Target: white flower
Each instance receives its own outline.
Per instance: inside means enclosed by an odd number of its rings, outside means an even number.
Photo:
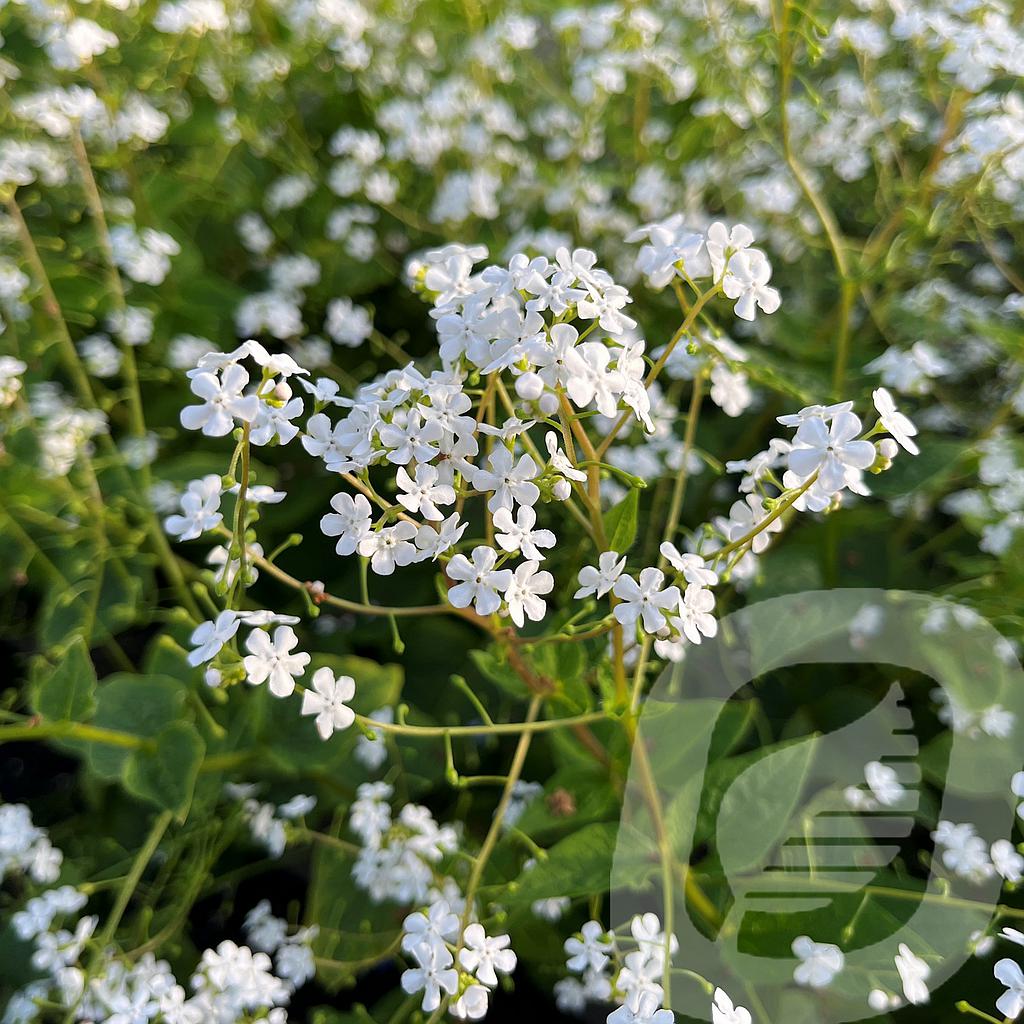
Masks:
[[[474,469],[472,479],[473,485],[478,491],[494,491],[488,502],[488,508],[493,513],[502,508],[512,509],[514,501],[524,505],[532,506],[538,501],[540,494],[539,488],[532,481],[540,472],[532,456],[523,455],[516,464],[512,453],[505,445],[498,445],[488,458],[489,470]]]
[[[349,727],[354,720],[355,714],[345,703],[353,698],[355,691],[354,678],[343,675],[336,678],[329,667],[321,667],[312,676],[312,690],[307,689],[303,694],[301,709],[301,715],[316,714],[315,725],[322,739],[327,740],[334,731],[340,731]]]
[[[433,1013],[440,1005],[442,991],[453,996],[458,988],[458,972],[452,968],[453,957],[446,947],[423,943],[413,948],[411,954],[419,966],[415,968],[404,971],[401,977],[401,986],[408,995],[423,991],[421,1007],[424,1012]]]
[[[553,590],[554,581],[550,571],[538,571],[540,563],[535,560],[529,560],[518,565],[505,591],[505,599],[510,616],[518,627],[522,627],[526,618],[532,621],[541,621],[546,611],[546,604],[542,597]]]
[[[729,996],[720,988],[715,988],[714,999],[712,1007],[712,1024],[751,1024],[751,1016],[748,1010],[739,1006],[735,1006]]]
[[[355,552],[360,542],[371,532],[371,506],[366,497],[360,494],[353,497],[344,491],[332,496],[331,506],[336,512],[325,514],[320,521],[321,530],[326,536],[339,538],[335,551],[340,555],[350,555]]]
[[[837,945],[826,943],[817,943],[804,934],[796,938],[792,944],[792,951],[801,961],[794,971],[794,980],[798,985],[819,988],[827,987],[843,968],[845,961],[844,955]]]
[[[992,863],[999,875],[1011,883],[1019,883],[1024,875],[1024,858],[1017,851],[1013,843],[1005,839],[1000,839],[993,843],[990,851]]]
[[[714,593],[698,584],[691,583],[686,588],[678,604],[672,611],[674,621],[681,633],[693,644],[700,644],[704,636],[713,637],[717,634],[718,624],[712,613],[715,605]]]
[[[459,962],[464,969],[474,974],[479,981],[490,987],[496,987],[498,980],[495,971],[507,974],[514,970],[517,962],[516,954],[509,948],[510,936],[506,934],[488,937],[480,923],[472,923],[465,930],[463,937],[464,946],[459,953]]]
[[[930,836],[937,845],[945,847],[942,854],[942,863],[957,875],[978,880],[990,877],[994,869],[989,859],[987,843],[976,834],[975,825],[968,823],[955,824],[945,820],[940,820],[936,829]]]
[[[756,249],[744,249],[730,257],[722,281],[722,290],[727,297],[737,300],[734,311],[739,318],[749,321],[755,320],[756,306],[768,315],[774,312],[780,307],[780,296],[776,289],[768,285],[772,273],[770,264],[764,253]]]
[[[881,424],[906,451],[913,455],[919,454],[919,448],[912,438],[918,433],[917,428],[907,416],[897,410],[894,400],[888,390],[884,388],[879,388],[873,391],[872,396],[875,407],[879,414]]]
[[[647,567],[641,571],[638,582],[630,576],[620,576],[613,588],[614,595],[619,598],[621,603],[615,606],[614,615],[618,622],[624,625],[634,625],[639,617],[645,631],[654,634],[665,628],[667,624],[665,612],[679,605],[681,595],[678,586],[663,587],[665,577],[662,571],[654,567]]]
[[[1008,941],[1013,942],[1024,947],[1024,932],[1010,927],[1004,927],[1000,932],[1000,937]]]
[[[866,781],[875,799],[884,806],[894,806],[903,796],[906,791],[899,781],[896,771],[890,766],[884,765],[876,761],[872,761],[865,765],[864,772]]]
[[[679,552],[675,545],[667,541],[661,544],[659,550],[661,554],[672,567],[683,574],[684,579],[689,583],[707,587],[716,585],[719,580],[717,573],[707,567],[704,559],[697,554],[686,552]]]
[[[640,951],[645,957],[657,959],[659,964],[658,971],[663,962],[666,948],[666,936],[659,916],[651,911],[646,913],[634,915],[630,923],[631,935],[638,945]],[[668,944],[668,949],[670,957],[674,956],[678,950],[678,938],[673,934]]]
[[[817,484],[827,494],[835,493],[847,485],[849,469],[865,470],[874,463],[876,455],[874,445],[865,440],[855,440],[861,429],[861,420],[851,412],[841,412],[834,417],[829,428],[821,417],[810,417],[798,426],[788,458],[789,468],[803,480],[818,470]]]
[[[456,554],[448,564],[446,571],[449,578],[457,583],[448,590],[448,599],[455,608],[465,608],[472,604],[479,615],[489,615],[497,611],[502,603],[498,592],[507,590],[512,580],[512,571],[508,569],[495,570],[498,553],[492,548],[481,545],[472,550],[472,562],[461,554]]]
[[[565,940],[564,946],[565,952],[569,954],[567,965],[568,970],[578,973],[582,973],[589,969],[601,971],[609,959],[608,954],[614,948],[613,943],[606,938],[606,933],[599,921],[590,920],[583,925],[578,937],[572,936]]]
[[[772,534],[779,532],[783,529],[783,522],[777,517],[762,527],[769,514],[765,509],[759,494],[746,494],[745,499],[734,502],[730,508],[728,520],[716,519],[716,523],[729,541],[734,542],[754,534],[750,542],[750,549],[755,554],[760,554],[769,546]]]
[[[458,935],[460,924],[459,917],[453,912],[447,900],[441,899],[431,904],[426,912],[416,912],[407,916],[403,923],[402,949],[409,952],[417,946],[424,944],[444,948],[446,942],[454,942]]]
[[[911,1003],[917,1005],[928,1003],[930,997],[926,982],[930,972],[930,967],[920,958],[915,955],[906,945],[901,943],[898,948],[898,952],[895,958],[895,965],[901,980],[905,997]]]
[[[996,963],[994,967],[994,978],[1007,987],[1007,991],[996,1001],[996,1010],[1006,1018],[1012,1020],[1024,1013],[1024,976],[1019,965],[1011,959],[1005,958]]]
[[[397,566],[407,565],[416,560],[418,553],[413,542],[417,534],[416,524],[406,521],[400,521],[392,526],[369,532],[358,543],[358,554],[370,558],[371,569],[379,575],[392,575]]]
[[[717,282],[721,278],[729,256],[747,249],[753,244],[754,236],[751,230],[743,224],[736,224],[729,232],[723,223],[716,221],[709,226],[706,233],[705,247],[711,263],[713,279]]]
[[[521,506],[514,518],[511,509],[501,508],[493,515],[493,521],[499,546],[507,552],[521,551],[526,558],[538,561],[543,560],[544,556],[538,548],[551,548],[557,542],[554,533],[547,529],[534,530],[537,518],[535,510],[528,506]]]
[[[641,992],[610,1013],[607,1018],[608,1024],[674,1024],[675,1018],[671,1010],[660,1008],[661,997],[657,994],[652,992]]]
[[[478,984],[470,984],[460,996],[449,1007],[450,1012],[453,1017],[460,1020],[478,1020],[485,1017],[488,1009],[489,997],[487,988]]]
[[[260,409],[260,401],[256,395],[243,396],[242,392],[249,382],[249,375],[245,368],[233,362],[219,376],[215,373],[205,371],[193,372],[190,385],[193,393],[204,400],[202,404],[184,407],[180,414],[180,422],[186,429],[201,430],[204,435],[216,437],[226,435],[234,429],[236,418],[249,423],[255,420]]]
[[[582,482],[587,480],[586,472],[575,467],[559,445],[558,435],[552,430],[545,433],[545,445],[548,451],[552,468],[565,478]]]
[[[301,652],[296,654],[289,653],[298,645],[298,639],[291,626],[283,625],[275,629],[272,642],[269,633],[261,629],[254,629],[246,639],[246,649],[252,653],[242,659],[248,683],[257,685],[267,680],[271,692],[278,697],[290,696],[295,686],[294,677],[301,676],[310,660],[310,655]]]
[[[196,667],[215,658],[226,643],[234,637],[239,627],[238,612],[228,609],[220,613],[215,620],[203,622],[191,634],[190,641],[195,647],[188,655],[188,662],[192,667]]]
[[[287,930],[286,921],[273,915],[269,899],[263,899],[252,908],[246,916],[244,926],[247,939],[250,945],[260,951],[272,953],[286,940]]]
[[[215,474],[209,474],[200,479],[191,481],[186,492],[180,499],[181,513],[169,516],[164,521],[165,530],[182,542],[197,538],[220,523],[224,517],[219,511],[221,496],[221,477]]]
[[[429,557],[435,561],[442,554],[446,552],[456,545],[468,527],[468,522],[460,521],[459,513],[454,513],[437,525],[425,524],[418,529],[415,541],[416,546],[423,558]]]
[[[435,466],[422,464],[417,467],[415,480],[410,476],[404,467],[399,467],[396,477],[398,485],[404,493],[398,495],[397,500],[411,513],[421,513],[427,520],[440,521],[444,519],[444,514],[438,510],[438,505],[451,505],[456,501],[455,489],[449,484],[438,482],[438,470]]]
[[[600,598],[606,595],[614,586],[624,570],[626,563],[626,556],[620,557],[616,551],[607,551],[600,554],[597,567],[591,566],[584,566],[578,573],[579,588],[573,597],[579,599],[594,595]]]

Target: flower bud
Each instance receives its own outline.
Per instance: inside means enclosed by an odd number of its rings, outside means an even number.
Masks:
[[[560,478],[553,484],[552,493],[555,498],[560,501],[567,500],[571,494],[571,486],[568,480]]]
[[[875,461],[870,468],[870,472],[877,474],[885,471],[891,468],[893,458],[895,457],[899,450],[896,442],[890,438],[885,438],[875,443],[877,453]]]
[[[219,670],[211,667],[207,669],[204,675],[204,680],[207,686],[214,688],[220,687],[222,682],[222,676]]]
[[[523,399],[529,401],[534,401],[540,398],[544,391],[544,383],[541,377],[534,372],[527,372],[522,374],[516,379],[515,386],[515,390],[518,396]]]
[[[558,398],[553,392],[546,392],[540,396],[538,404],[541,411],[547,416],[552,416],[557,413],[559,406]]]

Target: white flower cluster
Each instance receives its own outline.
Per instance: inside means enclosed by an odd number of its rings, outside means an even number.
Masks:
[[[0,881],[10,874],[25,873],[34,881],[41,884],[52,883],[57,879],[62,861],[62,853],[50,843],[45,830],[33,824],[29,808],[21,804],[1,804],[0,809]]]
[[[288,824],[307,815],[316,805],[315,797],[299,793],[280,806],[254,798],[258,788],[255,784],[227,783],[223,789],[229,798],[240,801],[242,816],[249,828],[252,840],[266,849],[271,858],[278,858],[284,853],[288,839]]]
[[[980,535],[979,549],[996,556],[1002,556],[1007,552],[1024,526],[1024,458],[1009,436],[998,436],[981,442],[978,446],[981,454],[978,473],[979,486],[954,492],[942,501],[943,510],[962,519],[972,530]],[[1024,409],[1024,398],[1020,403]]]
[[[404,920],[401,948],[417,965],[402,972],[401,987],[409,994],[423,993],[421,1009],[429,1014],[437,1010],[444,995],[450,999],[448,1011],[456,1020],[479,1020],[486,1016],[490,993],[498,984],[498,974],[512,974],[518,959],[510,947],[510,937],[506,934],[488,936],[481,924],[472,921],[463,929],[460,919],[445,899],[437,899],[423,910],[411,914]]]
[[[246,929],[257,952],[228,940],[204,951],[190,982],[192,995],[177,981],[168,964],[146,952],[131,963],[111,948],[101,949],[92,941],[99,921],[95,915],[79,916],[89,898],[71,885],[62,885],[32,897],[11,916],[11,926],[20,940],[33,943],[32,966],[43,975],[10,997],[1,1024],[30,1024],[45,1018],[45,1002],[58,1004],[71,1020],[171,1024],[234,1024],[244,1015],[246,1021],[287,1024],[286,1007],[294,991],[314,976],[315,968],[311,945],[318,931],[306,927],[289,936],[285,922],[271,915],[269,902],[263,901],[246,917]],[[44,830],[34,826],[24,805],[0,804],[0,876],[9,871],[24,871],[39,885],[56,881],[62,857],[47,841]],[[82,961],[87,952],[91,957],[87,968]],[[276,974],[273,969],[269,953],[276,958]]]
[[[996,873],[1008,882],[1017,883],[1024,877],[1024,858],[1017,851],[1012,842],[1006,839],[998,839],[990,845],[977,833],[976,828],[972,823],[957,823],[941,820],[930,836],[941,851],[941,863],[956,876],[978,884]]]
[[[754,234],[746,225],[737,224],[730,230],[721,222],[713,222],[704,233],[688,228],[683,214],[677,213],[665,220],[644,225],[625,238],[627,242],[645,241],[637,259],[637,269],[652,288],[662,288],[674,280],[695,282],[708,278],[729,298],[735,301],[734,313],[745,321],[754,321],[758,307],[766,314],[774,313],[782,303],[778,291],[769,285],[772,270],[766,254],[753,246]]]
[[[452,825],[438,825],[428,808],[407,802],[393,821],[390,800],[395,791],[386,781],[360,784],[350,812],[350,827],[361,841],[361,849],[353,868],[352,877],[357,886],[367,892],[374,902],[392,901],[412,905],[425,903],[434,887],[443,887],[446,879],[438,870],[438,865],[458,848],[458,833]]]

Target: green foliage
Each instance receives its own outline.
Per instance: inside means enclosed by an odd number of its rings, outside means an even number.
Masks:
[[[44,662],[39,664],[36,675],[38,679],[34,701],[35,710],[45,718],[54,721],[84,721],[92,717],[96,709],[97,680],[85,641],[82,637],[78,636],[62,651],[56,665],[50,666]]]

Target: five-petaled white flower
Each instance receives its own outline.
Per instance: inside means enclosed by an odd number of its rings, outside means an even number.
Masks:
[[[164,524],[166,531],[182,542],[197,538],[220,523],[224,517],[219,511],[221,496],[221,477],[215,474],[208,474],[200,479],[191,481],[186,492],[180,498],[181,513],[166,517]]]
[[[818,471],[817,484],[825,493],[832,494],[847,486],[849,470],[867,470],[876,459],[875,446],[868,441],[855,439],[861,430],[861,420],[853,412],[840,412],[833,419],[829,427],[821,417],[811,417],[801,423],[796,432],[788,458],[790,469],[803,480]]]
[[[703,637],[713,637],[717,634],[718,622],[711,613],[715,605],[714,593],[696,583],[691,583],[686,588],[673,613],[674,619],[681,633],[693,644],[700,644]]]
[[[666,627],[666,611],[678,606],[681,596],[679,588],[675,586],[663,587],[665,579],[664,573],[655,567],[647,567],[640,572],[639,581],[623,574],[615,583],[612,591],[621,602],[615,606],[614,615],[618,622],[624,625],[634,625],[639,617],[645,631],[654,634]]]
[[[1007,991],[1000,996],[996,1003],[997,1011],[1008,1019],[1014,1020],[1024,1012],[1024,973],[1016,962],[1009,958],[1005,958],[995,963],[994,972],[995,979],[1007,987]]]
[[[713,281],[719,281],[730,256],[749,248],[754,242],[753,232],[743,224],[735,224],[730,231],[722,222],[716,221],[709,226],[706,233],[705,248],[711,263]]]
[[[307,689],[303,694],[301,709],[301,715],[316,715],[315,726],[322,739],[326,740],[336,731],[344,730],[351,725],[355,717],[354,713],[345,703],[353,698],[355,691],[355,683],[352,677],[343,675],[336,678],[329,667],[320,667],[312,676],[312,689]]]
[[[357,549],[360,555],[370,558],[370,566],[377,575],[392,575],[397,566],[407,565],[417,559],[418,552],[414,543],[418,529],[416,524],[403,520],[391,526],[369,532],[359,541]]]
[[[248,683],[256,685],[267,681],[271,692],[278,697],[288,697],[295,689],[295,677],[302,676],[311,656],[302,652],[294,654],[289,653],[298,645],[298,639],[291,626],[283,625],[275,628],[272,641],[269,633],[261,629],[254,629],[247,638],[246,647],[251,653],[242,660]]]
[[[539,571],[539,561],[529,560],[517,565],[504,594],[510,616],[517,626],[522,627],[526,618],[532,621],[541,621],[546,611],[546,604],[542,596],[549,594],[553,588],[554,582],[551,573],[543,570]]]
[[[914,456],[920,453],[917,445],[912,439],[918,432],[916,425],[904,414],[899,412],[889,391],[885,388],[878,388],[873,391],[872,396],[881,424],[906,451]]]
[[[912,1004],[919,1005],[927,1003],[930,997],[926,981],[930,973],[930,967],[919,957],[914,954],[906,945],[901,943],[898,948],[898,952],[894,959],[896,968],[901,980],[905,997]]]
[[[417,467],[415,478],[411,477],[404,467],[399,468],[396,475],[398,485],[404,493],[399,494],[397,499],[409,512],[422,514],[426,520],[439,521],[444,520],[444,514],[438,509],[437,505],[452,505],[456,499],[455,490],[450,484],[439,482],[438,468],[432,465],[422,464]]]
[[[605,930],[599,921],[592,920],[584,923],[578,936],[571,936],[565,940],[564,949],[568,953],[567,968],[572,972],[582,973],[589,969],[601,971],[609,959],[607,954],[613,950],[613,943],[607,938]]]
[[[756,249],[743,249],[729,258],[722,281],[722,290],[726,296],[737,301],[734,310],[737,316],[748,321],[754,320],[757,306],[766,314],[774,313],[780,306],[779,292],[768,284],[772,272],[770,264],[764,253]]]
[[[448,599],[455,608],[465,608],[472,604],[479,615],[488,615],[497,611],[502,603],[498,593],[507,590],[512,579],[512,571],[508,569],[494,569],[498,556],[493,548],[481,545],[472,550],[472,562],[460,553],[456,555],[448,562],[447,576],[457,584],[448,590]]]
[[[537,516],[535,510],[529,506],[521,506],[514,517],[511,509],[503,508],[498,510],[493,517],[496,539],[500,547],[507,552],[521,551],[526,558],[539,561],[545,558],[539,549],[553,547],[556,542],[554,532],[545,529],[535,530]]]
[[[345,492],[341,492],[332,496],[331,505],[335,511],[322,516],[320,522],[321,530],[327,537],[339,537],[335,551],[340,555],[350,555],[355,552],[359,544],[371,531],[371,505],[363,494],[353,496]]]
[[[187,660],[192,667],[196,667],[215,658],[226,643],[234,637],[239,627],[238,612],[228,609],[219,613],[215,620],[206,621],[197,626],[191,635],[190,641],[195,647],[189,652]]]
[[[243,396],[242,392],[249,383],[249,372],[236,362],[224,368],[219,377],[215,372],[201,371],[193,373],[190,386],[193,393],[203,400],[202,404],[185,407],[180,414],[180,422],[186,429],[201,430],[204,435],[215,437],[224,436],[234,429],[236,419],[251,423],[259,413],[260,401],[256,395]]]
[[[642,991],[629,998],[626,1003],[609,1014],[607,1020],[608,1024],[674,1024],[675,1018],[671,1010],[665,1009],[660,1006],[661,999],[658,993],[651,991]]]
[[[751,1016],[748,1010],[740,1006],[734,1005],[730,997],[720,988],[715,988],[714,999],[712,1007],[712,1024],[751,1024]]]
[[[511,937],[507,934],[488,937],[480,923],[473,923],[467,926],[463,935],[464,946],[459,953],[459,963],[466,970],[474,974],[479,981],[490,987],[496,986],[498,982],[496,972],[508,974],[514,970],[517,962],[516,954],[509,948]]]
[[[488,457],[488,469],[474,469],[472,478],[473,486],[479,491],[494,492],[488,500],[488,509],[493,513],[502,508],[512,508],[514,501],[524,505],[535,505],[540,495],[539,487],[531,481],[540,473],[537,464],[530,455],[523,455],[516,463],[512,452],[504,445],[498,445]]]
[[[449,995],[454,995],[458,988],[458,972],[452,968],[453,958],[447,947],[426,943],[422,943],[412,948],[411,954],[419,966],[406,970],[401,977],[401,986],[406,993],[413,994],[423,991],[421,1008],[424,1012],[432,1013],[440,1006],[442,990]]]
[[[614,586],[620,577],[626,565],[626,556],[620,557],[616,551],[607,551],[600,554],[597,567],[591,566],[584,566],[578,573],[579,588],[575,593],[573,597],[579,599],[594,595],[600,598],[606,595]]]
[[[819,943],[812,940],[805,934],[794,939],[791,950],[802,961],[794,970],[794,980],[798,985],[819,988],[827,987],[843,968],[845,961],[845,956],[838,946],[828,943]]]

